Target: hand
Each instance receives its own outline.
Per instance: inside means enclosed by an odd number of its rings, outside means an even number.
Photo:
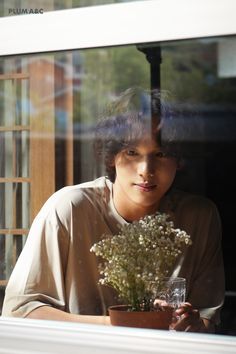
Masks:
[[[166,311],[164,310],[170,309],[172,308],[173,310],[173,307],[169,305],[168,304],[165,300],[159,299],[155,299],[153,305],[154,305],[154,309],[157,310]]]
[[[194,309],[190,303],[187,302],[182,304],[179,308],[175,310],[173,320],[171,325],[170,328],[171,329],[178,331],[195,332],[203,332],[201,333],[213,332],[213,330],[214,326],[210,323],[210,321],[206,319],[202,319],[198,310]]]

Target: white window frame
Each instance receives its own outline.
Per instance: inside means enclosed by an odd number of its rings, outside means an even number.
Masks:
[[[188,333],[160,330],[152,330],[137,328],[132,328],[87,324],[53,321],[49,321],[15,318],[16,319],[0,318],[0,354],[39,354],[39,347],[41,354],[66,354],[64,353],[76,354],[138,354],[235,354],[236,342],[235,337],[229,336],[210,335],[195,333]]]
[[[148,0],[106,5],[94,6],[75,9],[63,10],[27,15],[9,16],[0,19],[0,55],[9,55],[89,48],[152,42],[176,40],[191,38],[200,38],[218,36],[232,35],[236,33],[236,23],[235,19],[236,5],[236,0]]]
[[[156,42],[236,35],[236,0],[148,0],[125,3],[87,7],[83,8],[48,12],[43,14],[14,16],[0,18],[0,56],[90,48]],[[93,353],[120,353],[124,354],[133,352],[138,353],[201,353],[223,354],[236,352],[236,337],[226,336],[194,334],[124,328],[65,323],[60,322],[0,318],[0,353],[20,353],[25,352],[36,353],[39,347],[41,352],[60,353],[68,352]]]

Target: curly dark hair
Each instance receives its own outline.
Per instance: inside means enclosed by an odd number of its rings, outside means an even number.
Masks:
[[[144,90],[140,88],[129,88],[111,102],[106,108],[102,118],[97,122],[95,134],[95,152],[104,160],[108,177],[113,183],[115,180],[116,173],[113,161],[115,156],[121,151],[129,146],[134,145],[146,135],[152,136],[158,143],[162,147],[171,154],[177,154],[176,147],[173,151],[173,146],[174,136],[170,136],[164,141],[161,134],[163,127],[166,118],[170,117],[172,113],[166,101],[167,93],[156,90]]]

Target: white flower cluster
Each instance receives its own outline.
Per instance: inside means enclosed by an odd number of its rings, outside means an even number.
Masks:
[[[157,285],[161,278],[168,276],[173,270],[174,263],[183,250],[192,243],[190,237],[186,232],[179,229],[175,229],[172,221],[168,221],[169,215],[157,212],[155,215],[149,215],[138,221],[123,226],[117,236],[103,235],[105,237],[101,241],[93,245],[91,249],[97,256],[101,256],[104,260],[99,267],[102,277],[99,283],[113,287],[118,293],[121,299],[132,306],[133,310],[150,310],[153,296],[152,291],[153,284]]]

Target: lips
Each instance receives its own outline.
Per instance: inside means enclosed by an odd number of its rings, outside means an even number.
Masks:
[[[153,184],[143,183],[139,183],[141,184],[134,184],[136,188],[143,192],[150,192],[154,190],[157,186]]]

